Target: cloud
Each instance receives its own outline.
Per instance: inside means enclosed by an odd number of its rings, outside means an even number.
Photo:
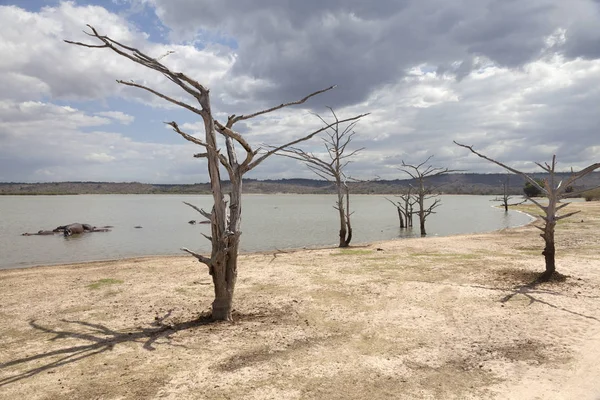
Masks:
[[[205,179],[206,174],[198,161],[192,158],[194,147],[184,143],[176,145],[136,142],[120,133],[98,129],[111,124],[109,119],[89,114],[77,109],[38,102],[18,103],[0,103],[0,169],[4,180],[33,182],[40,181],[86,180],[135,181],[154,181],[159,172],[168,176],[170,181],[188,182],[197,179]]]
[[[119,111],[107,111],[105,112],[96,112],[95,115],[97,115],[115,120],[125,125],[128,125],[134,121],[136,119],[132,116]]]
[[[580,168],[600,159],[600,119],[597,109],[600,99],[600,56],[598,52],[600,3],[589,0],[555,1],[465,0],[457,3],[444,0],[382,0],[372,4],[357,0],[308,1],[262,0],[256,2],[180,0],[118,0],[109,11],[99,3],[82,6],[69,1],[28,11],[17,6],[0,6],[0,91],[0,167],[2,180],[91,180],[191,182],[207,180],[203,162],[190,156],[201,150],[174,135],[165,135],[163,121],[176,120],[182,128],[199,137],[205,136],[200,118],[144,91],[117,84],[115,79],[134,80],[177,98],[197,102],[158,72],[148,70],[105,49],[90,49],[64,44],[63,39],[90,41],[81,31],[85,22],[95,26],[103,33],[156,57],[175,51],[162,59],[166,66],[185,73],[210,88],[214,115],[222,121],[232,114],[245,114],[300,98],[313,91],[338,83],[338,88],[297,106],[235,125],[254,147],[282,144],[321,127],[315,112],[329,120],[327,106],[333,106],[341,118],[369,112],[357,125],[353,148],[366,147],[349,167],[349,174],[357,178],[398,178],[400,161],[419,162],[434,154],[434,165],[470,171],[500,172],[498,168],[453,145],[452,140],[461,141],[514,166],[530,171],[538,169],[532,161],[548,161],[555,152],[562,168]],[[292,160],[273,157],[248,175],[255,178],[312,177],[309,170]],[[322,143],[316,138],[302,145],[309,151],[322,151]],[[157,20],[169,35],[157,39],[153,34]]]
[[[115,160],[115,157],[107,154],[105,153],[91,153],[85,156],[86,161],[87,160],[102,163],[107,163]]]
[[[497,0],[468,0],[457,2],[442,0],[397,1],[383,0],[373,4],[357,0],[338,0],[325,3],[316,0],[296,1],[263,0],[244,4],[231,0],[217,2],[190,0],[147,0],[158,16],[171,31],[172,39],[202,40],[204,31],[208,30],[232,37],[238,45],[237,61],[232,71],[233,76],[247,75],[270,80],[271,85],[262,89],[262,95],[272,99],[296,97],[309,88],[321,88],[335,83],[341,87],[329,105],[339,106],[361,101],[375,89],[394,80],[410,67],[426,63],[434,68],[448,66],[455,63],[463,67],[455,72],[461,77],[468,73],[473,58],[482,56],[501,66],[518,67],[535,60],[545,48],[548,37],[562,29],[575,38],[564,43],[565,50],[573,57],[592,55],[597,46],[580,45],[581,39],[586,38],[590,45],[597,36],[598,5],[586,0],[563,2],[552,0],[533,0],[525,2]]]
[[[164,61],[173,70],[184,70],[191,76],[202,77],[205,84],[210,85],[219,80],[230,67],[233,61],[230,55],[206,49],[200,51],[192,46],[168,45],[147,42],[147,35],[121,16],[111,13],[99,6],[78,6],[70,2],[63,2],[56,7],[44,7],[37,13],[29,12],[14,6],[0,6],[0,25],[4,27],[0,37],[0,52],[11,55],[0,58],[0,88],[6,89],[2,95],[15,99],[37,99],[50,98],[68,101],[92,101],[112,96],[132,99],[156,106],[167,106],[165,102],[146,92],[125,87],[116,83],[118,79],[129,80],[155,87],[164,86],[166,94],[175,96],[182,93],[172,85],[165,85],[167,79],[157,72],[151,71],[122,58],[107,49],[90,49],[67,44],[64,39],[96,44],[92,39],[82,33],[86,23],[97,27],[100,34],[109,36],[113,39],[141,49],[156,58],[173,51]]]

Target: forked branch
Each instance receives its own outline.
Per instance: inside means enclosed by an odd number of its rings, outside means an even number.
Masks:
[[[247,166],[247,170],[251,170],[258,165],[267,158],[272,155],[283,149],[293,146],[299,143],[310,139],[320,133],[329,129],[333,126],[338,123],[344,123],[350,121],[354,121],[366,116],[371,113],[365,113],[356,116],[337,121],[321,128],[305,136],[282,145],[276,147],[272,146],[269,146],[271,149]]]
[[[188,93],[198,100],[203,110],[209,111],[210,107],[208,101],[208,90],[204,86],[180,72],[174,72],[172,71],[156,59],[145,54],[136,48],[124,45],[121,43],[104,35],[100,35],[94,27],[88,24],[92,33],[84,32],[89,36],[94,38],[104,44],[97,45],[67,40],[63,40],[67,43],[79,46],[91,48],[108,48],[114,52],[138,64],[161,73]],[[190,109],[190,106],[176,101],[145,86],[125,81],[117,81],[125,85],[138,87],[148,91],[162,98],[188,109]]]

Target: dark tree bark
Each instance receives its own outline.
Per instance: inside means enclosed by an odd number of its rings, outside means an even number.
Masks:
[[[415,197],[410,192],[403,197],[404,201],[404,205],[406,224],[406,228],[412,228],[413,226],[413,219],[414,213],[413,208],[416,201]]]
[[[218,122],[213,115],[208,88],[181,72],[172,71],[160,61],[163,57],[153,58],[132,47],[120,43],[107,36],[100,35],[94,27],[87,25],[92,32],[84,32],[100,44],[89,44],[64,40],[68,43],[89,48],[106,48],[129,60],[162,74],[186,93],[196,99],[198,104],[194,106],[163,94],[147,86],[130,81],[119,80],[118,83],[147,91],[163,99],[187,110],[202,118],[205,132],[204,140],[199,139],[181,130],[175,121],[167,123],[183,138],[202,147],[204,151],[193,156],[197,158],[206,158],[214,204],[210,213],[189,204],[211,223],[211,236],[206,236],[211,242],[211,256],[207,257],[186,248],[181,249],[192,255],[208,267],[208,271],[212,278],[215,296],[212,306],[212,318],[216,320],[231,320],[232,305],[238,270],[237,266],[242,205],[241,200],[243,175],[257,166],[270,156],[283,149],[309,139],[334,125],[327,125],[322,128],[288,143],[278,146],[272,146],[271,150],[261,153],[261,149],[253,149],[243,136],[232,128],[236,123],[269,113],[289,106],[302,104],[312,97],[333,89],[334,86],[313,93],[299,100],[282,104],[247,115],[230,115],[225,123]],[[227,203],[222,190],[221,167],[228,174],[232,189]],[[242,161],[238,161],[236,147],[243,149],[245,155]],[[221,153],[218,137],[225,141],[226,155]],[[358,120],[362,115],[335,122],[337,123]]]
[[[279,155],[298,160],[303,162],[318,176],[334,184],[337,192],[337,199],[334,208],[338,211],[340,223],[339,236],[339,247],[348,247],[352,239],[352,231],[349,192],[346,176],[344,172],[345,167],[351,162],[350,158],[365,148],[362,148],[346,153],[348,145],[355,134],[353,129],[358,121],[354,120],[341,130],[339,125],[345,122],[339,120],[335,112],[330,108],[335,122],[329,124],[322,118],[318,116],[329,128],[322,139],[326,148],[329,159],[325,159],[296,147],[289,147],[279,151]]]
[[[398,215],[399,217],[400,229],[405,229],[412,228],[413,224],[413,206],[417,201],[417,197],[413,193],[413,187],[409,186],[405,193],[399,195],[400,200],[396,201],[386,198],[389,202],[393,204],[397,209]]]
[[[472,146],[465,145],[454,141],[454,143],[469,150],[478,156],[486,160],[496,164],[513,173],[521,176],[533,186],[540,190],[543,195],[547,198],[548,204],[544,205],[532,198],[528,198],[545,213],[538,216],[544,220],[544,227],[535,226],[543,232],[539,235],[544,239],[545,247],[542,253],[545,260],[545,271],[540,277],[541,281],[550,279],[556,271],[555,255],[556,251],[555,246],[555,228],[558,221],[578,213],[579,211],[573,212],[558,216],[557,212],[563,208],[569,205],[569,203],[560,203],[560,200],[567,197],[573,197],[580,193],[567,192],[567,189],[572,186],[575,182],[595,170],[600,168],[600,163],[595,163],[576,173],[572,173],[565,182],[561,181],[557,182],[556,169],[556,156],[554,155],[550,164],[546,163],[535,163],[541,168],[550,175],[544,181],[542,185],[535,179],[524,173],[486,156],[474,150]]]
[[[420,232],[421,236],[426,236],[426,221],[427,217],[435,212],[434,210],[441,205],[441,201],[437,199],[439,187],[433,187],[426,184],[426,180],[429,178],[446,174],[455,171],[447,168],[434,167],[430,165],[425,166],[433,156],[429,156],[425,161],[417,165],[407,164],[403,161],[400,170],[408,174],[416,182],[416,189],[415,196],[419,209],[415,212],[419,218]],[[433,203],[428,206],[425,205],[425,201],[433,199]]]

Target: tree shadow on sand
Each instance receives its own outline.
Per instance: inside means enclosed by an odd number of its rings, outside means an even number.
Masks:
[[[583,318],[600,322],[599,318],[568,309],[564,307],[554,304],[546,300],[542,300],[539,296],[550,296],[595,299],[600,299],[600,296],[588,295],[579,293],[576,295],[571,295],[557,291],[548,289],[545,286],[553,282],[561,283],[566,281],[570,277],[556,273],[548,280],[544,280],[537,277],[532,281],[515,285],[511,287],[498,287],[475,284],[466,284],[444,283],[449,286],[466,287],[508,293],[498,300],[501,303],[507,303],[517,295],[521,295],[525,297],[529,300],[528,306],[537,303],[553,308],[557,310],[578,316]],[[440,281],[413,280],[416,282],[439,285]]]
[[[528,307],[535,303],[542,304],[552,308],[584,318],[600,322],[599,318],[592,316],[583,314],[552,303],[548,301],[540,299],[538,295],[543,295],[569,297],[569,295],[560,292],[542,288],[541,286],[550,282],[564,282],[569,277],[556,273],[548,280],[537,278],[529,283],[517,285],[511,288],[500,288],[475,285],[467,285],[474,288],[500,291],[505,292],[510,292],[499,300],[502,303],[507,303],[517,295],[521,295],[525,297],[529,300]],[[597,298],[599,296],[591,296],[579,294],[574,297]]]
[[[0,364],[0,370],[11,367],[42,360],[45,364],[11,376],[0,379],[0,387],[34,376],[40,373],[88,358],[111,350],[117,345],[125,343],[141,343],[144,349],[150,351],[155,350],[154,346],[159,339],[165,339],[169,341],[167,345],[178,346],[170,342],[171,336],[180,331],[191,329],[213,323],[209,315],[185,322],[164,324],[164,320],[170,316],[171,310],[161,318],[156,318],[151,327],[124,331],[113,330],[103,325],[82,321],[60,320],[65,323],[86,328],[89,332],[80,332],[47,328],[38,324],[33,320],[28,323],[35,330],[56,335],[48,341],[54,341],[66,339],[76,339],[88,342],[87,344],[64,348],[26,357]]]

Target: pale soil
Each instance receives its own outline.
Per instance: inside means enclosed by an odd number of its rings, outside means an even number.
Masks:
[[[0,271],[0,399],[494,399],[600,399],[600,203],[580,203],[567,209],[583,208],[583,212],[557,227],[558,270],[568,276],[567,280],[526,287],[543,268],[542,241],[532,226],[494,233],[383,242],[344,251],[329,249],[241,256],[236,302],[236,322],[211,324],[197,317],[210,306],[212,287],[205,267],[188,257],[162,257]]]

